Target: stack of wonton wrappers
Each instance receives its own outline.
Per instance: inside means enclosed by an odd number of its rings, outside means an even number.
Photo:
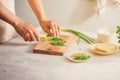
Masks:
[[[98,54],[105,55],[109,54],[114,53],[117,51],[118,51],[118,46],[114,44],[106,43],[96,43],[98,44],[94,44],[91,49],[92,51]]]

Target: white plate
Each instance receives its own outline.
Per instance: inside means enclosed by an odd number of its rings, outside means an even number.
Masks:
[[[93,44],[91,47],[91,51],[95,52],[94,53],[102,55],[106,55],[114,53],[118,51],[119,49],[117,45],[109,43],[96,43],[97,44]],[[109,44],[115,46],[115,49],[110,51],[111,52],[104,52],[96,50],[96,46],[101,45],[103,44]]]
[[[72,59],[71,55],[77,54],[75,53],[74,53],[72,54],[67,55],[67,57],[70,61],[77,62],[86,62],[90,60],[91,60],[92,56],[88,54],[84,54],[90,56],[90,58],[86,60],[76,60]]]

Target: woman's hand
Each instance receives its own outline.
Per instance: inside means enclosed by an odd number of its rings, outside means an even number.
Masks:
[[[39,37],[38,34],[32,26],[32,25],[23,21],[15,15],[8,10],[8,9],[4,7],[4,6],[0,1],[0,19],[1,19],[12,25],[20,36],[26,41],[35,41],[35,40],[39,41]]]
[[[51,20],[42,20],[44,21],[40,21],[40,24],[43,30],[50,36],[59,37],[60,33],[60,28],[57,24],[57,23]]]
[[[27,0],[33,11],[37,17],[42,28],[48,35],[56,37],[59,37],[60,33],[60,29],[56,22],[49,20],[47,18],[44,11],[42,3],[42,0]]]
[[[29,42],[34,41],[36,41],[34,40],[39,41],[39,36],[35,29],[33,28],[31,24],[21,21],[20,22],[14,25],[13,25],[18,34],[26,41],[31,41]]]

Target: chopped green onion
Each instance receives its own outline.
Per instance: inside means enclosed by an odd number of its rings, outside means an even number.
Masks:
[[[66,41],[62,40],[64,39],[54,37],[54,39],[53,37],[50,41],[50,44],[57,46],[64,46]]]
[[[80,55],[82,56],[77,56],[73,59],[76,60],[86,60],[90,58],[92,56],[86,55]]]
[[[54,37],[48,36],[40,36],[40,39],[43,40],[48,40],[50,44],[51,44],[55,46],[64,46],[66,42],[66,41],[61,38]]]

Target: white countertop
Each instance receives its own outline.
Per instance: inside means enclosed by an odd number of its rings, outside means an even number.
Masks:
[[[22,40],[22,38],[18,37],[15,38],[5,43],[0,45],[0,80],[119,80],[120,78],[120,52],[115,53],[111,55],[103,56],[97,55],[91,52],[90,49],[91,44],[87,44],[87,43],[81,40],[80,44],[78,45],[75,43],[71,46],[64,56],[60,56],[43,54],[36,54],[32,52],[33,47],[34,47],[37,42],[33,42],[31,43],[27,42],[27,43]],[[66,60],[66,55],[73,52],[75,52],[78,51],[85,52],[92,55],[92,60],[88,61],[90,62],[82,63],[76,63],[72,62],[67,59]],[[93,37],[96,37],[96,34],[92,33],[85,33]],[[79,50],[80,49],[82,50]]]

